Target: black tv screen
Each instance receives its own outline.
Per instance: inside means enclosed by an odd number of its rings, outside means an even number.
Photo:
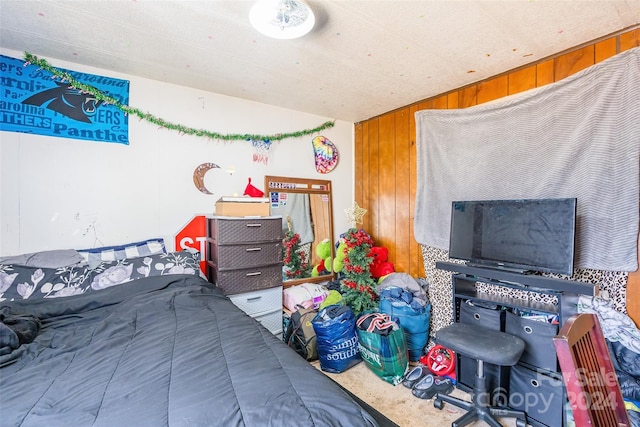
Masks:
[[[468,201],[452,201],[449,257],[488,267],[506,268],[522,271],[533,271],[557,273],[569,275],[573,274],[575,228],[577,199],[573,198],[559,198],[555,199],[531,199]]]

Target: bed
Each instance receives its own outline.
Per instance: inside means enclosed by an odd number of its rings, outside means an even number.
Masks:
[[[107,261],[91,266],[82,263],[50,268],[12,264],[0,261],[0,426],[356,426],[377,426],[376,420],[334,382],[308,363],[263,326],[240,310],[218,289],[198,274],[199,253],[178,252]]]

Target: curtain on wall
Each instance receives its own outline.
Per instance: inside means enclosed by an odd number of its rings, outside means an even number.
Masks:
[[[452,110],[424,110],[416,112],[418,169],[418,187],[416,196],[415,235],[418,243],[448,250],[451,202],[457,200],[512,199],[566,197],[576,197],[578,201],[578,218],[575,267],[600,270],[637,271],[637,250],[639,194],[640,111],[640,48],[635,48],[617,55],[556,83],[471,108]]]

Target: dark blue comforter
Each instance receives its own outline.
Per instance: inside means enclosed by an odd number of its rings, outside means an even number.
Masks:
[[[34,301],[1,303],[4,316],[34,316],[40,328],[35,337],[0,356],[0,426],[337,426],[374,426],[376,422],[333,382],[299,356],[254,320],[235,307],[221,292],[199,277],[181,275],[146,278],[85,295]]]

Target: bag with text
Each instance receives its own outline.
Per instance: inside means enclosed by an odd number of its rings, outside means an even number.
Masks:
[[[318,356],[322,370],[331,373],[341,373],[360,362],[361,358],[358,349],[358,339],[355,327],[355,316],[350,307],[341,305],[330,305],[320,310],[312,322],[313,327],[316,333],[317,340]]]

